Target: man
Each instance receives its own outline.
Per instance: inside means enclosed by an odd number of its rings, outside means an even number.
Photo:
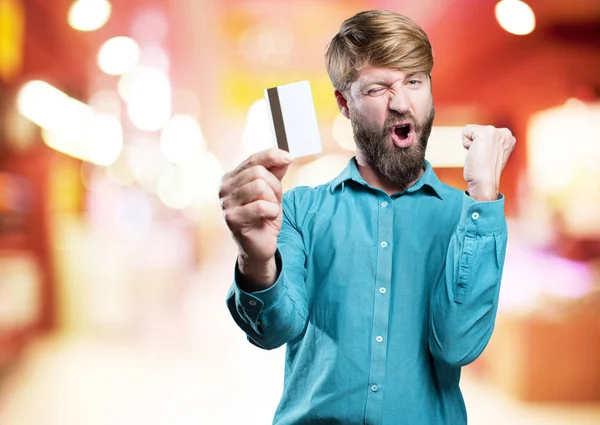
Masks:
[[[441,183],[423,157],[434,117],[430,74],[434,63],[427,35],[410,19],[388,11],[367,11],[346,20],[326,50],[326,62],[339,109],[351,121],[358,152],[338,178],[317,188],[298,187],[282,195],[281,180],[293,159],[286,152],[274,149],[253,155],[223,179],[220,195],[224,217],[239,248],[234,282],[226,301],[232,316],[254,344],[268,350],[287,344],[283,395],[274,418],[276,425],[324,424],[443,425],[467,424],[466,411],[459,387],[460,368],[476,359],[490,339],[494,323],[507,238],[503,196],[498,191],[500,175],[516,141],[508,129],[470,125],[463,130],[463,145],[468,150],[463,173],[469,189],[464,193]]]

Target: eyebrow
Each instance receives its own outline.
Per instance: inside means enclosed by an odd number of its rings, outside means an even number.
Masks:
[[[380,79],[376,79],[374,80],[369,80],[362,82],[358,82],[359,89],[363,90],[367,88],[368,86],[373,85],[380,85],[385,86],[389,84],[384,80]],[[423,77],[427,75],[425,72],[421,71],[417,72],[406,74],[403,80],[407,80],[415,77],[416,76],[420,76],[422,75]]]

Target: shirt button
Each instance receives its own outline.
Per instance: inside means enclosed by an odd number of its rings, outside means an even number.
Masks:
[[[377,385],[372,385],[371,388],[372,391],[375,392],[377,391],[378,387]]]
[[[256,301],[251,299],[251,300],[248,301],[249,305],[252,306],[256,306],[257,304],[257,302]]]
[[[388,203],[389,202],[385,201],[381,203],[381,207],[386,208],[388,205]]]
[[[382,241],[380,244],[380,245],[382,248],[386,248],[388,244],[386,241]]]
[[[385,294],[386,293],[386,289],[385,287],[381,287],[379,290],[379,291],[381,294]]]
[[[472,217],[473,220],[478,220],[480,217],[479,213],[477,212],[473,212]]]
[[[377,342],[380,343],[383,341],[383,337],[379,336],[377,336],[376,339]]]

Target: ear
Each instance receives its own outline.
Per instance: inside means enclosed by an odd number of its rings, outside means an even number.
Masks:
[[[345,117],[349,119],[349,112],[348,107],[347,100],[343,93],[339,90],[336,89],[334,93],[336,99],[337,105],[339,109],[341,114]]]

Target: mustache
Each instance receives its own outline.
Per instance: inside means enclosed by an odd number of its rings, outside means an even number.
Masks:
[[[386,120],[385,125],[386,130],[394,123],[400,121],[408,121],[412,123],[415,130],[419,130],[421,126],[412,113],[408,111],[403,113],[395,111],[390,111]]]

